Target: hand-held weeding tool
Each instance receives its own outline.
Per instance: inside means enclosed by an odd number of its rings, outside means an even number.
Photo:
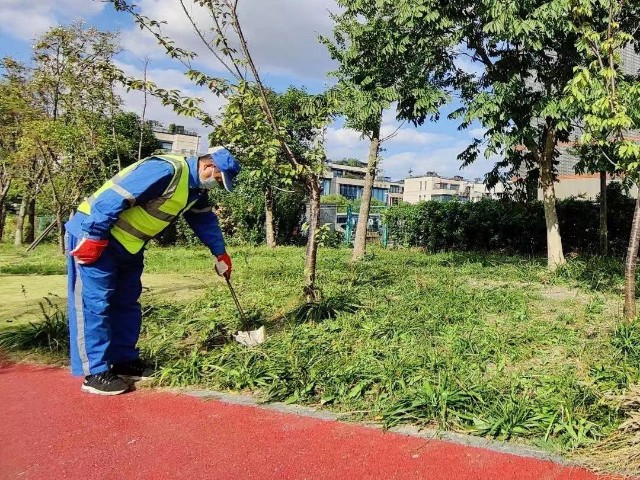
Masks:
[[[235,341],[243,345],[250,347],[258,345],[264,342],[266,337],[265,329],[264,325],[255,330],[249,330],[249,322],[241,306],[236,293],[230,281],[229,277],[225,274],[228,268],[224,262],[217,262],[215,265],[216,270],[220,275],[224,277],[241,319],[243,330],[238,331],[235,335],[233,335]]]

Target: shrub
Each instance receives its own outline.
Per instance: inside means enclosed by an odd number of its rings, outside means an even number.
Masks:
[[[546,226],[542,202],[522,203],[505,200],[486,200],[475,203],[452,201],[443,203],[434,201],[399,205],[390,208],[386,215],[391,243],[406,246],[421,247],[431,251],[499,251],[532,255],[544,253],[546,249]],[[574,199],[558,201],[558,214],[564,250],[570,252],[594,254],[599,250],[599,203]],[[625,252],[629,236],[634,204],[633,200],[619,194],[614,186],[608,200],[608,220],[610,252],[618,256]]]

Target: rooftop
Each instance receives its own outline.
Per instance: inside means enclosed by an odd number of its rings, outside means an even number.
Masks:
[[[154,132],[170,134],[171,135],[178,135],[194,136],[196,137],[201,135],[198,132],[186,130],[184,126],[176,125],[170,125],[168,129],[162,126],[155,125],[151,128]]]

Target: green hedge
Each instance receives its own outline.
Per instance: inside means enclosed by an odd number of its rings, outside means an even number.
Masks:
[[[540,254],[546,252],[546,228],[542,202],[520,203],[507,200],[485,200],[474,203],[453,201],[447,202],[422,202],[414,205],[403,204],[389,208],[386,217],[391,242],[397,245],[422,247],[430,251],[500,251],[525,254]],[[599,203],[575,199],[567,199],[557,203],[564,252],[597,253],[599,249]],[[610,253],[620,255],[626,251],[634,208],[634,200],[623,195],[615,186],[608,192],[608,220]]]

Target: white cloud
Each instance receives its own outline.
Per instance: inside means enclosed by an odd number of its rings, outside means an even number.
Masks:
[[[362,138],[360,133],[353,129],[328,127],[325,137],[325,146],[328,158],[332,160],[339,160],[343,158],[354,158],[365,159],[368,151],[368,139]]]
[[[405,145],[409,144],[418,145],[434,144],[450,140],[453,138],[447,135],[425,132],[414,128],[407,127],[399,128],[395,125],[383,125],[381,129],[381,134],[382,138],[393,136],[383,143],[386,145]]]
[[[460,55],[455,58],[454,62],[455,66],[459,68],[466,73],[476,76],[481,76],[485,71],[484,65],[480,62],[476,61],[465,55]]]
[[[0,16],[3,20],[0,24],[0,31],[21,40],[31,40],[53,26],[62,23],[67,23],[74,20],[99,14],[104,9],[105,3],[87,0],[58,0],[54,1],[32,0],[1,0],[0,5]]]
[[[488,129],[484,128],[473,128],[475,129],[468,130],[469,135],[474,138],[479,139],[483,139],[484,136]]]
[[[461,170],[461,162],[456,157],[469,145],[463,141],[459,141],[452,146],[437,148],[397,152],[389,155],[383,155],[382,167],[385,175],[397,179],[406,178],[410,169],[414,176],[423,174],[429,171],[434,171],[443,176],[450,177],[456,175],[460,175],[466,178],[472,179],[477,177],[482,178],[494,165],[495,159],[486,159],[482,156],[473,164]]]
[[[203,99],[201,107],[211,115],[215,115],[219,113],[226,100],[215,95],[206,89],[194,87],[193,83],[180,71],[175,69],[160,69],[152,68],[152,63],[147,72],[147,78],[155,83],[160,87],[168,89],[179,89],[184,96],[198,97]],[[197,131],[203,139],[200,145],[200,152],[206,149],[207,136],[211,129],[202,125],[200,121],[191,117],[180,116],[173,112],[172,108],[168,106],[163,106],[157,98],[147,95],[147,105],[145,119],[159,121],[165,125],[172,123],[185,126],[189,130]],[[141,115],[144,102],[144,92],[136,91],[127,92],[123,87],[117,92],[123,100],[126,109]],[[116,65],[128,75],[138,78],[143,78],[142,66],[132,65],[117,61]]]
[[[334,67],[326,48],[317,41],[318,34],[330,35],[332,23],[327,10],[337,11],[335,0],[262,0],[249,2],[239,2],[239,17],[251,52],[262,74],[289,76],[299,79],[325,79],[326,73]],[[141,13],[153,19],[167,21],[162,27],[162,33],[174,40],[176,46],[196,52],[198,56],[196,62],[204,71],[219,72],[224,69],[194,32],[191,24],[181,7],[173,0],[139,0],[138,4]],[[149,55],[153,58],[166,58],[164,50],[150,33],[135,27],[122,32],[122,46],[139,56]],[[207,10],[194,4],[187,7],[208,40],[212,37],[210,32],[211,20]]]

